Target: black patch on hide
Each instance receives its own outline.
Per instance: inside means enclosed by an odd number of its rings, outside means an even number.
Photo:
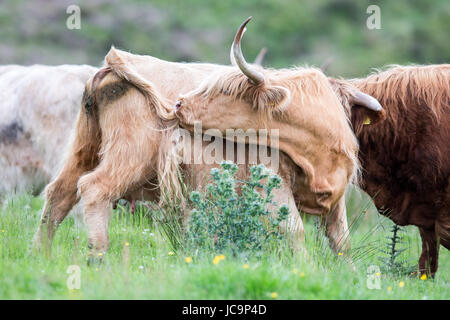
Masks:
[[[0,143],[10,144],[15,143],[18,139],[21,133],[23,133],[23,128],[22,126],[19,122],[15,121],[7,125],[3,126],[0,127]]]

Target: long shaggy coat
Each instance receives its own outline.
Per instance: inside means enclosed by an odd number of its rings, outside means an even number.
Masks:
[[[422,252],[419,262],[420,271],[434,274],[438,266],[439,243],[450,250],[450,65],[412,66],[393,66],[384,71],[379,71],[365,78],[344,81],[343,85],[352,85],[379,100],[386,112],[386,120],[375,125],[363,126],[364,119],[369,116],[358,107],[352,110],[352,122],[360,144],[360,160],[363,168],[361,186],[373,199],[378,209],[399,225],[416,225],[419,229],[422,240]]]

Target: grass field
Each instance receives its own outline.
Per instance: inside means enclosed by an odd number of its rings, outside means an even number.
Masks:
[[[86,259],[88,250],[86,230],[75,226],[73,218],[69,217],[61,226],[56,235],[51,258],[47,258],[30,250],[33,235],[39,223],[39,212],[43,204],[43,198],[21,195],[5,200],[0,211],[0,299],[450,299],[450,253],[441,247],[439,271],[435,279],[422,280],[405,275],[397,276],[387,273],[382,259],[385,255],[380,250],[386,247],[392,223],[370,210],[365,214],[360,214],[362,202],[354,197],[348,201],[355,271],[343,257],[332,254],[320,232],[316,228],[315,217],[305,217],[306,243],[309,258],[305,259],[285,248],[266,254],[261,257],[244,260],[233,258],[222,252],[212,252],[197,256],[190,254],[192,262],[183,251],[174,252],[159,230],[159,225],[150,219],[148,210],[141,206],[134,216],[121,206],[113,212],[110,224],[111,247],[102,264],[87,266]],[[416,264],[420,251],[420,240],[416,227],[408,227],[401,233],[403,238],[401,246],[406,249],[399,258],[410,266]],[[68,289],[67,282],[71,265],[80,266],[80,289]],[[367,280],[379,278],[380,289],[368,289]],[[380,274],[369,269],[372,264],[380,267]],[[216,264],[212,263],[215,257],[222,254],[224,259],[215,259]]]

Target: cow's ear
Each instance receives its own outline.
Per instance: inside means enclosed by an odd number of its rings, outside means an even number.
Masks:
[[[94,76],[92,80],[91,87],[91,92],[95,92],[101,82],[105,77],[111,70],[111,68],[107,67],[103,67],[105,68],[101,68]]]
[[[110,50],[105,57],[105,61],[107,65],[112,66],[125,63],[125,60],[121,51],[114,48],[114,46],[112,46]]]
[[[347,80],[341,79],[335,79],[329,77],[328,80],[338,98],[351,117],[353,127],[356,134],[359,134],[365,125],[374,125],[386,119],[386,113],[379,102],[373,97],[362,92]]]
[[[274,111],[279,111],[283,109],[289,102],[291,98],[291,95],[289,90],[283,87],[279,86],[269,86],[271,87],[266,87],[256,91],[256,96],[253,101],[256,103],[258,108],[268,108]]]
[[[351,121],[355,134],[359,135],[363,129],[363,127],[369,125],[373,125],[385,120],[386,118],[386,112],[383,108],[381,111],[375,111],[368,109],[364,106],[359,105],[354,103],[351,107]]]

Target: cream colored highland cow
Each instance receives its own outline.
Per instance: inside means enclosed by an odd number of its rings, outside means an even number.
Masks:
[[[158,199],[161,193],[174,199],[182,198],[179,176],[184,176],[187,185],[194,189],[204,186],[204,177],[215,164],[205,164],[179,163],[179,156],[174,150],[173,134],[179,127],[172,107],[180,94],[194,89],[214,72],[240,72],[238,67],[193,63],[172,63],[148,56],[135,55],[112,48],[105,58],[105,66],[88,81],[75,128],[74,138],[67,158],[59,175],[46,187],[46,202],[43,210],[41,223],[34,242],[39,247],[43,244],[49,249],[56,228],[64,219],[74,204],[81,200],[83,204],[90,246],[94,255],[105,252],[109,246],[108,230],[109,204],[118,199],[138,194],[143,199]],[[285,228],[292,234],[296,244],[301,244],[303,237],[303,226],[296,205],[296,199],[301,209],[306,190],[304,172],[287,156],[281,151],[278,172],[284,181],[283,187],[276,195],[277,202],[288,204],[291,213]],[[319,104],[332,102],[336,113],[341,112],[345,120],[344,110],[327,80],[319,69],[299,70],[296,78],[302,86],[325,86],[320,90],[314,92],[318,97],[311,96],[309,100]],[[337,201],[339,215],[333,214],[334,207],[322,208],[327,232],[334,250],[338,250],[340,244],[347,234],[347,223],[342,201]],[[345,179],[341,189],[336,190],[337,196],[342,194],[354,171],[357,144],[347,122],[343,120],[342,125],[349,129],[352,156],[346,164]],[[240,165],[240,177],[247,175],[248,165]],[[255,119],[259,119],[259,112],[254,110]],[[226,152],[217,158],[226,159]],[[290,126],[289,119],[286,119],[286,129]],[[318,197],[325,196],[319,192]]]
[[[99,69],[85,65],[70,65],[52,66],[38,65],[28,66],[9,65],[0,67],[0,193],[0,198],[9,194],[27,191],[37,194],[41,192],[46,184],[56,176],[62,164],[65,150],[70,140],[70,135],[76,119],[80,106],[85,83]]]

